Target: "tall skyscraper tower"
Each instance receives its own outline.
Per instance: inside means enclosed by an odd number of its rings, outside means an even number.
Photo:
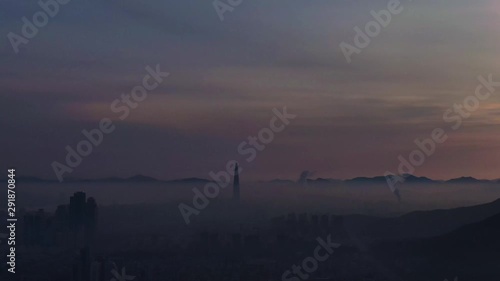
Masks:
[[[233,199],[235,200],[239,200],[240,198],[240,190],[239,179],[239,175],[238,162],[237,164],[236,162],[234,171],[233,188]]]

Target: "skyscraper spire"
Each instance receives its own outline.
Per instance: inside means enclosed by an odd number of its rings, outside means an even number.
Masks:
[[[233,199],[235,200],[239,200],[240,198],[240,192],[239,179],[239,175],[238,162],[237,164],[236,162],[234,171],[233,188]]]

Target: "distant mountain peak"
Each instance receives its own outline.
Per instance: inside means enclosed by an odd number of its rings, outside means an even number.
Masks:
[[[409,174],[403,174],[403,176],[405,179],[405,181],[414,182],[423,182],[421,183],[428,182],[435,182],[435,181],[429,178],[425,177],[420,177]]]
[[[378,176],[374,177],[358,177],[346,180],[346,182],[351,183],[359,183],[378,182],[386,182],[386,178],[383,176]]]
[[[476,179],[476,178],[468,176],[465,176],[463,177],[451,179],[446,182],[451,183],[476,183],[487,182],[491,182],[488,180]]]
[[[194,177],[189,177],[191,178],[187,178],[172,180],[167,182],[174,183],[204,183],[211,182],[211,181],[206,179]]]
[[[158,180],[152,177],[147,176],[139,174],[138,174],[131,177],[125,179],[125,180],[130,181],[158,181]]]

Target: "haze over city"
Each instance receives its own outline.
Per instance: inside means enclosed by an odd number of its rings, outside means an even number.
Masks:
[[[498,281],[500,277],[500,108],[500,71],[499,50],[500,5],[498,1],[337,0],[281,1],[247,0],[105,0],[1,0],[0,5],[0,60],[0,183],[0,279],[12,281],[270,281]]]

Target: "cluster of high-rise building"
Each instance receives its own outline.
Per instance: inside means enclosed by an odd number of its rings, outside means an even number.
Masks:
[[[104,274],[102,267],[99,262],[93,256],[93,251],[97,229],[98,213],[98,207],[94,198],[90,197],[88,199],[84,192],[76,192],[70,197],[69,204],[58,205],[54,213],[47,212],[43,209],[32,211],[23,212],[22,217],[22,222],[20,230],[22,245],[25,251],[29,251],[32,255],[36,254],[42,260],[47,253],[57,255],[59,261],[73,260],[72,266],[66,270],[73,272],[70,280],[75,281],[84,281],[105,280],[97,278]],[[37,280],[44,280],[42,276]],[[34,272],[36,268],[32,268]],[[26,269],[26,273],[30,272]]]
[[[46,213],[43,208],[33,212],[26,212],[23,217],[23,235],[24,245],[31,247],[44,246],[67,248],[74,248],[78,249],[92,244],[95,234],[97,222],[98,212],[96,201],[91,197],[87,199],[85,193],[81,192],[77,192],[71,197],[68,205],[59,205],[54,214]]]

